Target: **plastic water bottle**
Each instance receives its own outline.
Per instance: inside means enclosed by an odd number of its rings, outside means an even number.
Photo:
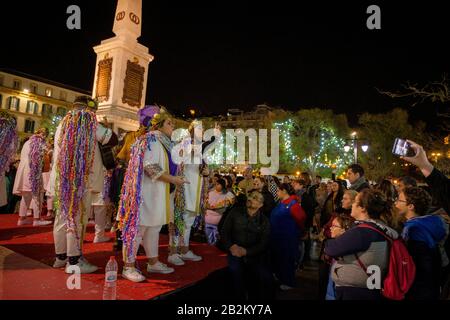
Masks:
[[[116,300],[117,275],[118,271],[118,266],[117,261],[116,261],[114,256],[111,256],[106,266],[105,271],[105,281],[103,293],[103,300]]]
[[[320,242],[316,240],[312,240],[311,242],[310,255],[310,259],[314,261],[318,261],[320,258],[320,253],[321,249]]]

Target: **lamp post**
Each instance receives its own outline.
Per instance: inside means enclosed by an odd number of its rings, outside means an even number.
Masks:
[[[354,162],[355,164],[357,163],[358,155],[358,142],[362,142],[360,144],[361,149],[364,153],[368,151],[369,147],[368,143],[366,140],[358,139],[357,136],[357,132],[352,132],[351,136],[352,138],[351,139],[347,139],[347,141],[352,143],[353,145],[354,158]],[[347,142],[344,147],[344,152],[349,152],[351,148],[349,144]]]

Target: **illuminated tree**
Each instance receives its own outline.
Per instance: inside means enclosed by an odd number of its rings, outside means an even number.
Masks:
[[[352,155],[345,152],[344,148],[345,142],[344,136],[350,131],[348,127],[345,115],[335,115],[331,110],[313,109],[304,109],[294,113],[288,113],[280,116],[274,124],[274,128],[280,129],[280,149],[281,153],[280,158],[281,171],[292,173],[300,169],[308,172],[312,175],[320,174],[324,176],[331,176],[333,166],[335,165],[337,175],[343,172],[348,164],[352,163]]]
[[[52,136],[54,136],[56,129],[63,118],[64,116],[60,114],[53,114],[51,115],[46,115],[41,123],[41,126],[46,128],[49,130],[49,134]]]

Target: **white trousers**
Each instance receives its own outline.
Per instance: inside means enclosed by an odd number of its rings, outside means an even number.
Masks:
[[[41,214],[41,209],[43,208],[39,205],[42,203],[43,198],[43,194],[41,195],[41,199],[37,198],[38,197],[33,197],[31,192],[22,192],[22,198],[20,203],[19,216],[22,217],[26,217],[27,215],[28,209],[31,208],[33,212],[33,215],[35,219],[39,219]]]
[[[52,210],[53,210],[53,197],[49,196],[47,196],[47,201],[46,199],[47,205],[47,211]]]
[[[144,248],[147,258],[154,258],[158,257],[159,247],[159,233],[162,227],[163,226],[155,226],[151,227],[145,226],[139,226],[139,231],[137,236],[135,240],[134,251],[131,256],[127,256],[127,250],[126,246],[123,246],[124,259],[126,260],[126,263],[134,263],[136,259],[138,249],[141,242]]]
[[[189,247],[189,242],[190,238],[191,228],[195,220],[197,214],[195,212],[189,211],[187,210],[183,215],[184,223],[185,225],[183,235],[183,242],[180,241],[180,236],[174,236],[170,235],[170,238],[169,243],[172,244],[177,247],[182,246]]]
[[[82,250],[86,227],[88,220],[88,214],[91,210],[92,194],[89,190],[82,199],[80,211],[75,217],[75,221],[77,226],[77,230],[69,230],[66,228],[66,224],[59,211],[56,212],[53,232],[55,247],[55,252],[57,255],[66,253],[69,257],[82,255]]]
[[[107,207],[103,205],[99,206],[95,205],[92,208],[95,224],[95,236],[98,237],[103,237],[105,233],[105,229],[107,216]]]

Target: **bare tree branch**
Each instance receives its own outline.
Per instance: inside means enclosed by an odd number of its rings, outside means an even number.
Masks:
[[[387,96],[391,98],[400,98],[411,97],[415,99],[411,106],[415,106],[422,103],[424,103],[427,99],[434,103],[435,102],[439,102],[445,105],[442,110],[437,112],[437,116],[445,118],[450,118],[450,85],[447,74],[443,74],[442,79],[439,81],[430,82],[422,86],[416,83],[412,84],[409,81],[405,84],[400,85],[404,89],[395,92],[382,90],[375,88],[380,94]]]

